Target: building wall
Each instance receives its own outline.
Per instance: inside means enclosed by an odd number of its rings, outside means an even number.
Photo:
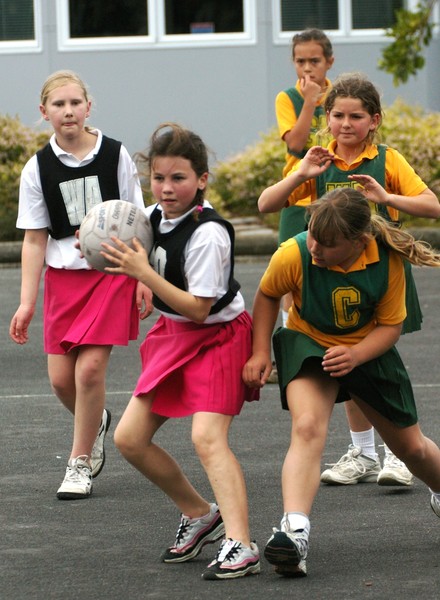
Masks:
[[[59,51],[57,45],[56,17],[52,2],[43,3],[43,52],[36,54],[0,54],[1,93],[0,113],[18,116],[26,125],[34,125],[39,118],[39,94],[43,81],[53,71],[66,68],[77,71],[88,84],[95,102],[90,123],[102,129],[106,134],[123,141],[131,153],[146,147],[149,135],[160,122],[170,120],[177,121],[198,132],[215,153],[218,159],[223,159],[241,150],[258,139],[259,135],[275,124],[274,99],[277,92],[293,84],[296,78],[290,57],[290,43],[275,44],[272,35],[272,20],[270,3],[265,0],[257,0],[257,41],[255,45],[200,48],[160,48],[144,50],[133,49],[121,51]],[[395,88],[390,75],[378,70],[377,64],[384,41],[355,42],[333,41],[336,62],[329,74],[332,79],[342,72],[357,70],[366,73],[382,91],[384,105],[391,104],[398,95],[407,102],[420,104],[430,110],[440,111],[440,82],[437,75],[440,67],[440,40],[435,38],[427,53],[427,67],[406,85]]]

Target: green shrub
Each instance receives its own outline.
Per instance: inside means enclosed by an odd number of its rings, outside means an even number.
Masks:
[[[16,224],[18,201],[20,176],[23,167],[30,157],[48,141],[49,133],[36,131],[23,125],[17,117],[11,117],[7,115],[0,115],[0,220],[1,224],[0,235],[0,241],[13,241],[22,239],[24,233],[16,228]]]
[[[440,198],[440,113],[436,112],[429,113],[419,106],[411,106],[398,99],[385,112],[383,124],[380,130],[383,141],[391,147],[396,148],[407,160],[432,191]],[[407,224],[432,226],[434,222],[430,219],[417,219],[401,213],[401,220]]]
[[[257,200],[264,188],[280,180],[285,160],[285,146],[279,138],[278,129],[274,128],[268,132],[260,135],[261,139],[238,154],[227,160],[218,164],[213,171],[214,179],[210,186],[209,199],[218,210],[227,216],[258,216]],[[264,220],[277,226],[278,214],[264,216]]]
[[[259,216],[267,225],[277,227],[279,213],[262,215],[258,213],[257,204],[258,197],[265,188],[280,180],[284,164],[285,146],[279,137],[278,129],[274,127],[266,133],[260,135],[261,139],[241,152],[220,163],[215,167],[209,195],[217,209],[227,216]],[[429,113],[420,107],[407,105],[402,100],[398,100],[386,110],[383,124],[380,130],[381,141],[400,151],[424,181],[436,194],[440,197],[440,113]],[[402,214],[402,220],[408,225],[434,225],[432,219],[418,219]]]

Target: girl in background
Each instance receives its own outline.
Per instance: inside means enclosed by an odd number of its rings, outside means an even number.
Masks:
[[[86,126],[92,103],[86,86],[77,74],[70,71],[57,71],[48,77],[42,88],[40,110],[44,119],[52,125],[54,132],[48,144],[27,162],[21,176],[17,227],[25,230],[22,252],[22,279],[20,304],[10,323],[10,336],[18,345],[28,342],[28,329],[34,313],[44,262],[47,266],[44,278],[44,349],[48,356],[48,370],[50,382],[55,394],[74,417],[73,443],[64,479],[56,494],[60,500],[85,499],[92,493],[92,478],[99,474],[105,462],[104,438],[110,424],[111,414],[105,407],[105,373],[113,344],[126,345],[139,334],[139,314],[142,319],[152,311],[148,290],[130,278],[110,276],[91,269],[76,247],[75,235],[87,211],[98,202],[119,198],[143,208],[144,202],[135,164],[122,144],[105,136],[99,130]]]

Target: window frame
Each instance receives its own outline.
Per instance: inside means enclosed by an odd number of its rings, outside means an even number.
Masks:
[[[243,19],[244,31],[239,33],[221,33],[185,34],[173,35],[165,33],[165,0],[147,0],[147,5],[149,28],[148,36],[133,36],[98,38],[70,38],[69,31],[69,0],[57,0],[57,24],[58,46],[59,51],[91,51],[114,50],[122,51],[136,49],[168,48],[189,47],[187,48],[235,45],[247,45],[256,44],[256,0],[243,0]]]
[[[43,48],[42,43],[42,12],[41,8],[42,0],[33,0],[34,16],[34,32],[35,36],[33,40],[24,40],[0,41],[0,54],[13,54],[36,53],[41,53]]]
[[[384,41],[389,39],[385,34],[385,29],[381,28],[369,29],[352,29],[352,0],[338,0],[338,13],[339,29],[324,31],[331,37],[332,41],[351,43],[355,42],[366,43],[373,41]],[[287,43],[291,43],[292,35],[300,31],[281,31],[281,25],[282,21],[281,16],[281,0],[272,0],[273,41],[275,45],[284,45]],[[409,10],[415,10],[417,5],[418,0],[404,0],[404,7]],[[436,6],[435,11],[439,8]]]

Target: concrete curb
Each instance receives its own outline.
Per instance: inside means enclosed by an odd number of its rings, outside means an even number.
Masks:
[[[235,219],[230,220],[235,229],[236,235],[235,248],[237,256],[266,256],[274,253],[278,245],[278,237],[277,232],[261,224],[257,219],[250,217],[251,218]],[[7,265],[20,264],[21,260],[21,253],[22,241],[15,242],[0,242],[0,264]],[[432,245],[435,249],[440,250],[440,228],[411,228],[407,230],[417,239],[425,241]]]

